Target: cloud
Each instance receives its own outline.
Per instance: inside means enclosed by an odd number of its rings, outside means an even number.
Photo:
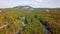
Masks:
[[[46,0],[33,0],[30,4],[30,6],[37,8],[60,8],[60,2],[58,1]]]
[[[34,0],[32,1],[39,2],[48,2],[52,0]]]
[[[47,1],[43,0],[45,1],[41,0],[32,0],[30,4],[30,6],[38,8],[41,7],[48,7],[50,5],[46,3],[48,3],[48,1],[46,0]]]
[[[0,8],[12,7],[22,5],[29,5],[33,7],[40,8],[49,8],[60,7],[60,0],[0,0]]]

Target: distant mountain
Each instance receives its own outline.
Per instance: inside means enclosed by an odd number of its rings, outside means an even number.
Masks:
[[[32,9],[32,7],[30,6],[17,6],[12,8],[21,9]]]
[[[26,5],[22,6],[16,6],[12,8],[17,9],[24,9],[35,10],[60,10],[60,8],[34,8],[30,6]]]

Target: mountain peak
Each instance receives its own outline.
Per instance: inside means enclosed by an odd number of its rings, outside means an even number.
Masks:
[[[22,9],[29,9],[33,7],[26,5],[24,6],[17,6],[13,8]]]

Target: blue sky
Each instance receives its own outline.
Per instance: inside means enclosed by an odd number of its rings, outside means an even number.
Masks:
[[[60,0],[0,0],[0,8],[10,8],[16,6],[23,5],[27,5],[37,8],[60,8]]]

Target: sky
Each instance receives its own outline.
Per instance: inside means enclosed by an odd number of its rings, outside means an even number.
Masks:
[[[11,8],[15,6],[18,6],[27,5],[31,6],[35,8],[60,8],[60,0],[0,0],[0,8]]]

